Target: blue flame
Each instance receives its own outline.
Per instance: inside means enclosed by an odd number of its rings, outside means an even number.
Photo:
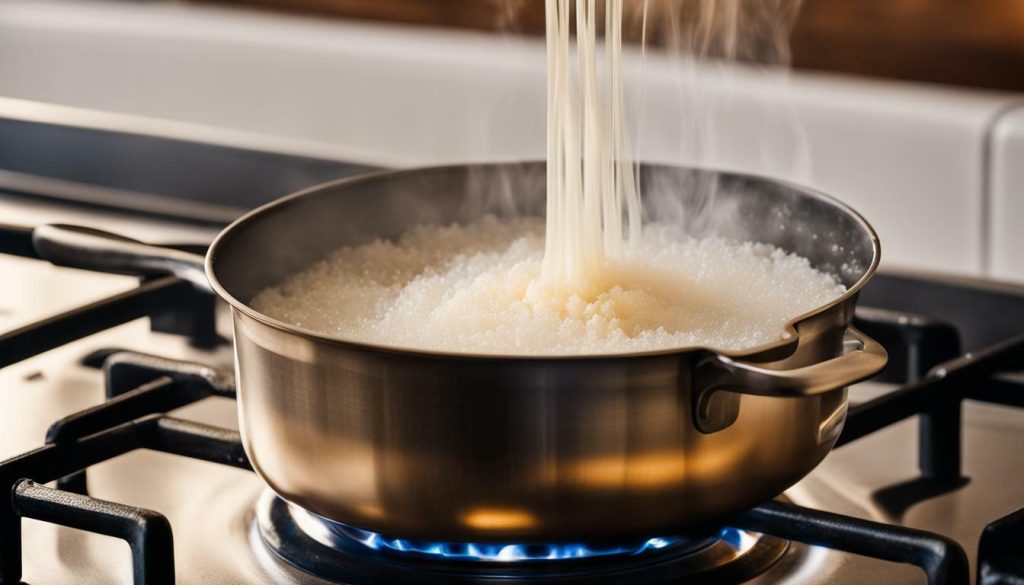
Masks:
[[[294,505],[289,505],[291,515],[303,532],[325,545],[334,548],[344,547],[346,543],[358,543],[374,550],[437,559],[441,558],[470,561],[496,562],[546,561],[600,557],[637,555],[682,546],[695,546],[702,549],[702,542],[680,537],[657,537],[618,546],[577,543],[540,543],[530,544],[510,543],[458,543],[414,540],[390,537],[334,522],[308,512]],[[744,554],[756,544],[758,538],[756,534],[732,528],[726,528],[706,542],[723,541],[737,554]]]
[[[391,551],[427,557],[490,562],[512,562],[574,559],[620,555],[637,555],[650,551],[664,549],[683,542],[683,539],[662,537],[651,538],[637,544],[628,546],[602,546],[579,543],[561,544],[506,544],[429,542],[387,537],[380,534],[346,526],[338,527],[345,535],[374,550]]]

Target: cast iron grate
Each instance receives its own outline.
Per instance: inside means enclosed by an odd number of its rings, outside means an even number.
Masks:
[[[979,546],[977,585],[1024,585],[1024,557],[1021,553],[1021,547],[1024,542],[1024,508],[988,525],[982,534]]]
[[[195,347],[210,348],[224,341],[215,330],[215,299],[209,295],[198,292],[187,283],[169,276],[147,278],[136,288],[59,314],[8,332],[0,333],[0,368],[79,339],[142,317],[149,317],[154,331],[185,335]],[[0,224],[0,253],[38,259],[32,244],[32,229]]]

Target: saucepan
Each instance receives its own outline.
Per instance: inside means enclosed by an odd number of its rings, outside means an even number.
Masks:
[[[317,333],[264,316],[247,304],[257,293],[341,246],[397,236],[417,224],[467,222],[485,213],[543,215],[545,190],[544,163],[501,163],[390,171],[328,183],[279,200],[241,217],[218,236],[205,258],[79,227],[50,225],[36,228],[33,241],[39,254],[57,264],[130,274],[174,274],[216,294],[232,307],[240,427],[246,452],[259,476],[283,499],[323,518],[391,536],[461,542],[592,540],[687,533],[777,496],[816,466],[836,443],[847,413],[847,386],[878,373],[887,361],[883,347],[850,326],[858,293],[876,271],[880,250],[876,233],[860,215],[840,202],[806,188],[760,177],[665,166],[642,166],[640,173],[648,216],[676,218],[686,230],[769,243],[808,258],[816,268],[835,274],[848,288],[840,298],[790,321],[778,341],[739,352],[691,346],[637,354],[522,357],[435,352],[367,344]],[[716,195],[707,198],[697,187],[714,183]]]

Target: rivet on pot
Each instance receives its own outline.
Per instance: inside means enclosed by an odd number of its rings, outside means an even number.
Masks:
[[[733,424],[738,419],[741,398],[740,394],[716,389],[697,391],[693,403],[693,418],[697,429],[703,433],[708,434],[724,430]]]

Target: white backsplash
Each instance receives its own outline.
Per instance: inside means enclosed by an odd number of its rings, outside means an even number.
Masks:
[[[989,272],[994,278],[1024,282],[1024,107],[1018,107],[1004,115],[992,137],[991,160],[991,180],[989,185],[991,197],[988,211],[991,233],[989,253]]]

